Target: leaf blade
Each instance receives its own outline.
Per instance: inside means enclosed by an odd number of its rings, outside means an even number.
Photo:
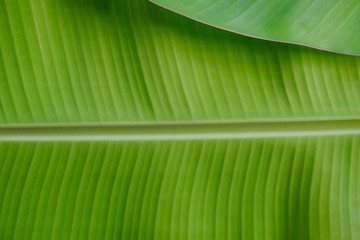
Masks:
[[[122,3],[110,2],[109,8],[99,9],[94,6],[85,6],[78,2],[30,2],[26,0],[18,0],[21,4],[11,1],[2,1],[1,17],[11,19],[11,23],[16,23],[16,33],[12,33],[10,21],[5,21],[5,27],[0,29],[1,33],[0,47],[4,78],[0,83],[1,106],[4,117],[0,119],[1,124],[92,123],[189,121],[213,121],[232,120],[236,121],[296,119],[339,118],[357,117],[360,113],[360,98],[356,92],[360,87],[359,58],[328,53],[285,44],[273,43],[238,36],[188,20],[143,1],[134,1]],[[27,23],[26,32],[22,26]]]
[[[296,44],[334,52],[360,56],[360,50],[358,42],[360,41],[360,28],[358,24],[360,20],[360,5],[356,0],[344,2],[332,1],[325,2],[321,1],[280,1],[276,0],[268,1],[263,0],[251,1],[234,0],[204,1],[195,1],[155,0],[149,0],[151,2],[197,21],[219,28],[247,36],[266,40]]]

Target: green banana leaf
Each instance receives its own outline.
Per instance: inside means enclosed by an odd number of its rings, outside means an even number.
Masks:
[[[143,0],[0,0],[0,239],[75,239],[217,239],[305,239],[344,240],[360,238],[360,176],[359,172],[360,126],[360,57],[328,52],[301,46],[246,37],[197,22]],[[337,4],[341,11],[327,15],[333,21],[343,22],[336,38],[329,38],[334,25],[323,23],[311,42],[298,42],[335,51],[358,54],[357,33],[358,5],[355,0]],[[329,1],[321,11],[334,7],[335,1]],[[181,2],[188,6],[195,6],[186,1]],[[300,37],[286,33],[285,37]],[[294,1],[286,1],[289,7]],[[353,28],[346,28],[352,22]]]
[[[187,0],[180,1],[176,0],[150,0],[157,4],[199,21],[227,30],[263,39],[286,42],[290,42],[343,53],[360,55],[360,2],[357,0],[337,1],[307,0],[300,1],[292,0],[231,0],[202,0],[197,1]]]
[[[2,239],[189,239],[356,239],[360,236],[359,201],[359,156],[360,136],[316,137],[219,140],[191,140],[112,142],[28,142],[0,143],[1,170],[0,187],[1,191],[0,234]]]
[[[302,118],[325,118],[356,117],[360,115],[360,63],[360,58],[325,52],[303,47],[252,39],[200,24],[160,8],[144,0],[89,1],[43,0],[2,0],[0,8],[1,25],[0,96],[1,100],[0,119],[1,124],[21,123],[26,124],[66,123],[143,122],[174,121],[267,120]]]

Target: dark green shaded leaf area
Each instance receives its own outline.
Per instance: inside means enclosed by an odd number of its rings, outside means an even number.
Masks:
[[[264,38],[270,40],[288,42],[305,45],[318,48],[350,54],[360,55],[360,2],[357,0],[337,1],[309,0],[205,0],[185,0],[181,1],[175,0],[149,0],[155,3],[186,16],[202,22],[208,24],[234,32],[260,38]]]
[[[360,113],[360,58],[321,51],[303,47],[248,38],[199,23],[164,9],[144,0],[106,0],[102,1],[68,0],[1,0],[0,8],[0,124],[32,123],[133,122],[231,120],[288,119],[357,117]]]
[[[356,136],[328,136],[319,137],[251,139],[235,140],[156,141],[118,142],[21,142],[0,144],[0,239],[175,239],[335,239],[360,239],[359,198],[360,138]]]

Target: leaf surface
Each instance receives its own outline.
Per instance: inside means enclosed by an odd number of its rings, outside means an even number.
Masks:
[[[2,239],[170,239],[345,239],[356,239],[360,238],[359,205],[359,136],[325,136],[319,137],[220,140],[204,140],[111,142],[30,142],[0,143],[0,235]]]
[[[302,1],[294,0],[202,0],[195,1],[189,0],[180,1],[174,0],[150,0],[150,1],[181,14],[201,22],[230,31],[257,38],[283,42],[288,42],[338,52],[349,54],[360,55],[360,2],[357,0],[339,1],[307,0]]]
[[[360,108],[360,61],[358,57],[341,55],[298,46],[253,39],[210,27],[185,18],[143,0],[74,0],[0,0],[0,239],[28,240],[137,239],[205,239],[209,240],[238,239],[294,239],[355,240],[360,238],[359,164]]]
[[[160,8],[144,0],[91,2],[58,0],[6,0],[0,2],[1,34],[0,43],[0,120],[0,124],[93,123],[187,121],[216,121],[269,120],[317,118],[339,118],[356,117],[360,115],[360,58],[335,54],[297,46],[252,39],[206,26]]]

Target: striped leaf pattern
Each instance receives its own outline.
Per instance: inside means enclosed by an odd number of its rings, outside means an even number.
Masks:
[[[143,0],[0,0],[0,240],[78,240],[87,239],[222,240],[226,239],[261,240],[360,240],[360,102],[360,57],[337,54],[300,46],[249,38],[193,21]],[[338,1],[288,1],[281,1],[276,11],[283,20],[298,13],[309,5],[309,12],[292,25],[300,31],[290,36],[311,36],[306,44],[354,54],[359,53],[358,32],[359,6],[356,0]],[[207,16],[215,9],[223,9],[212,19],[220,21],[225,13],[230,19],[236,15],[226,14],[227,7],[241,11],[240,2],[246,3],[251,11],[256,12],[262,3],[265,7],[251,23],[240,25],[245,28],[256,30],[259,38],[265,26],[285,38],[291,35],[278,25],[275,19],[253,29],[254,24],[267,16],[278,0],[235,1],[231,0],[210,1],[214,4],[200,12],[198,7],[210,0],[180,1],[160,0],[165,4],[170,3]],[[323,18],[335,23],[327,25],[325,19],[315,26],[301,27],[311,16],[313,24]],[[245,12],[241,17],[242,24],[250,12]]]
[[[360,235],[359,197],[360,169],[359,160],[360,138],[356,136],[330,136],[324,137],[283,138],[232,140],[156,141],[114,142],[33,142],[1,143],[0,148],[1,169],[0,188],[0,239],[199,239],[317,239],[321,240],[358,239]]]
[[[248,38],[220,30],[186,19],[143,0],[98,1],[38,0],[1,0],[0,5],[0,80],[0,124],[33,123],[131,122],[245,120],[355,117],[360,115],[360,96],[357,91],[360,87],[360,58],[336,54],[285,44],[275,43]]]

